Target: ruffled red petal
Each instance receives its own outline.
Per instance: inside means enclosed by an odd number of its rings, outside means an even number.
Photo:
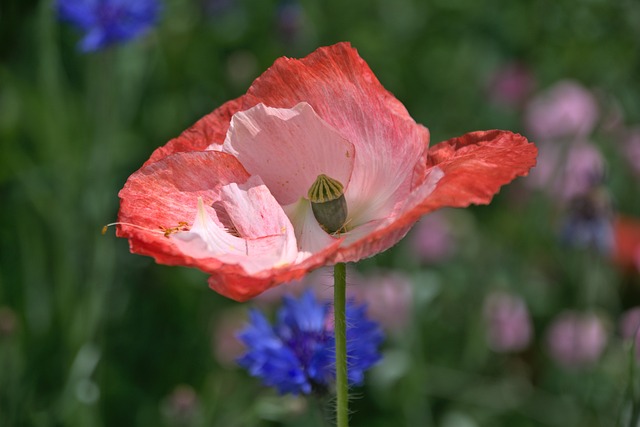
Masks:
[[[198,196],[209,201],[219,198],[221,187],[233,182],[245,182],[249,176],[237,159],[226,153],[210,151],[177,153],[145,166],[130,176],[119,194],[121,200],[116,235],[129,239],[131,252],[151,256],[159,263],[171,265],[181,265],[197,267],[205,271],[215,271],[222,265],[218,259],[197,259],[184,255],[163,233],[178,231],[183,223],[191,223],[197,210]]]
[[[261,274],[250,276],[240,269],[233,271],[229,269],[221,269],[213,273],[210,277],[208,281],[210,288],[224,296],[240,302],[246,301],[275,286],[294,280],[300,279],[308,273],[324,265],[327,265],[329,256],[335,252],[336,248],[340,245],[340,241],[336,240],[334,244],[315,254],[300,263],[290,265],[264,272]]]
[[[331,259],[334,263],[356,261],[376,254],[389,248],[397,243],[420,217],[443,207],[465,207],[471,204],[488,204],[501,187],[519,176],[526,176],[528,172],[536,163],[537,148],[520,135],[505,131],[494,130],[473,132],[438,144],[428,151],[427,170],[437,167],[444,173],[433,192],[411,209],[400,213],[392,223],[383,225],[364,238],[348,246],[341,247]]]
[[[224,142],[232,117],[236,112],[244,110],[256,104],[245,106],[245,100],[246,96],[244,96],[225,103],[211,113],[198,120],[193,126],[186,130],[179,136],[171,140],[163,146],[156,149],[144,165],[158,161],[172,154],[180,152],[198,151],[202,151],[212,144],[221,144]]]
[[[443,169],[444,176],[433,193],[420,207],[421,215],[443,207],[466,207],[472,204],[488,204],[501,187],[519,176],[526,176],[529,170],[536,165],[537,148],[524,137],[508,131],[492,130],[472,132],[440,143],[429,149],[428,166]]]

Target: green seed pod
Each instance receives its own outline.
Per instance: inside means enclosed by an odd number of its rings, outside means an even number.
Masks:
[[[343,226],[347,218],[348,211],[346,201],[344,195],[344,187],[340,182],[321,173],[317,178],[308,191],[308,197],[310,201],[315,218],[324,230],[329,233],[334,233],[340,230]]]

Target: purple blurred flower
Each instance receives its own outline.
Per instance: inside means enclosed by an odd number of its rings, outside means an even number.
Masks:
[[[396,272],[384,272],[362,279],[362,285],[354,287],[355,296],[357,300],[366,304],[369,317],[373,320],[378,321],[385,330],[396,333],[403,331],[410,320],[412,312],[413,288],[411,281],[408,277]]]
[[[244,326],[246,322],[246,314],[244,309],[240,310],[232,310],[223,311],[213,322],[212,351],[217,361],[223,366],[234,366],[237,358],[243,354],[245,347],[237,336],[237,330]]]
[[[636,173],[640,175],[640,128],[636,128],[629,132],[625,142],[625,153],[628,160],[631,166]]]
[[[518,107],[522,105],[535,87],[535,78],[529,69],[523,63],[509,63],[498,69],[491,78],[488,89],[490,97],[494,103],[511,108]]]
[[[592,189],[603,182],[605,173],[605,167],[604,160],[599,150],[591,144],[587,143],[580,143],[572,146],[569,150],[564,171],[564,177],[561,190],[562,195],[565,200],[586,194]]]
[[[204,13],[212,17],[218,17],[223,15],[237,5],[237,0],[201,0],[201,5]]]
[[[528,310],[526,304],[523,299],[518,296],[500,292],[496,292],[489,295],[485,300],[483,313],[487,327],[487,341],[490,348],[497,352],[515,352],[523,350],[529,346],[532,335],[532,326]]]
[[[144,33],[156,24],[159,16],[160,6],[157,0],[57,0],[56,7],[59,18],[64,21],[68,22],[82,30],[85,34],[79,45],[79,49],[84,52],[90,52],[102,49],[112,44],[128,41]]]
[[[428,215],[422,218],[414,227],[412,231],[410,241],[414,253],[419,260],[429,263],[437,263],[445,260],[452,256],[456,248],[456,244],[452,228],[445,215],[440,211]]]
[[[165,417],[173,423],[181,425],[185,425],[193,423],[195,419],[199,416],[200,408],[200,403],[196,391],[189,385],[182,384],[175,387],[170,395],[166,397],[162,406],[162,411]]]
[[[639,335],[640,331],[640,307],[635,307],[628,310],[622,314],[620,321],[620,331],[623,339],[630,339],[635,336]]]
[[[554,320],[547,332],[547,345],[550,356],[558,363],[567,368],[578,368],[593,364],[599,359],[607,343],[607,331],[601,319],[593,313],[581,313],[573,311],[565,311]]]
[[[292,43],[296,41],[304,24],[304,11],[301,5],[296,1],[287,0],[280,3],[277,10],[277,26],[280,34],[283,40],[288,43]]]
[[[549,143],[539,144],[539,151],[538,162],[526,183],[532,187],[543,189],[564,202],[586,194],[604,181],[605,173],[605,162],[599,149],[589,142],[581,141],[566,147]]]
[[[635,307],[628,310],[622,314],[619,324],[621,336],[625,340],[635,340],[635,356],[638,361],[640,361],[640,307]]]
[[[526,113],[526,123],[530,133],[536,138],[540,140],[571,139],[588,136],[594,128],[598,119],[599,111],[595,98],[587,89],[575,81],[566,80],[557,83],[553,86],[535,97],[528,105]]]

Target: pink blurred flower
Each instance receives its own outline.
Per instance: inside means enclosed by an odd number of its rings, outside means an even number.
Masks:
[[[539,144],[539,151],[538,164],[532,169],[530,178],[526,183],[532,187],[544,189],[562,201],[566,202],[578,196],[583,196],[596,186],[603,182],[605,170],[605,162],[599,149],[589,142],[581,141],[565,147],[554,144]],[[568,150],[564,154],[563,150]]]
[[[577,196],[586,194],[595,186],[600,184],[604,177],[605,163],[600,151],[593,145],[585,142],[573,145],[570,149],[567,157],[561,191],[563,198],[570,199]]]
[[[162,405],[162,412],[165,417],[173,423],[180,425],[190,425],[196,421],[200,414],[200,404],[198,396],[195,390],[190,385],[182,384],[175,387],[171,394],[166,397]]]
[[[572,311],[565,311],[554,320],[547,332],[547,345],[550,356],[559,364],[568,368],[577,368],[593,364],[599,359],[607,343],[607,331],[601,319],[593,313],[583,313]]]
[[[436,212],[422,218],[416,225],[411,234],[410,242],[415,256],[421,261],[429,263],[437,263],[445,260],[452,256],[456,248],[456,243],[451,225],[444,214],[441,212]]]
[[[494,103],[507,107],[517,107],[522,105],[535,87],[535,78],[531,70],[522,63],[513,62],[506,64],[497,70],[489,82],[489,95]]]
[[[484,305],[484,316],[487,327],[487,341],[490,348],[497,352],[515,352],[523,350],[529,346],[532,335],[532,326],[528,310],[525,301],[518,296],[502,292],[496,292],[489,295],[486,299]]]
[[[631,166],[636,173],[640,175],[640,128],[636,128],[629,133],[626,139],[625,146],[625,153],[628,160]]]
[[[239,309],[232,309],[223,312],[213,320],[212,351],[217,361],[223,366],[229,367],[236,366],[236,359],[243,354],[245,347],[237,337],[237,331],[243,328],[246,323],[246,311]]]
[[[624,340],[625,339],[630,339],[634,336],[638,336],[640,325],[640,306],[629,309],[623,313],[620,320],[620,332]]]
[[[563,138],[572,139],[578,137],[586,137],[591,133],[595,126],[599,116],[598,106],[593,94],[576,81],[563,80],[536,96],[528,105],[525,118],[527,127],[533,136],[541,140],[551,140]]]
[[[640,306],[629,309],[623,313],[619,322],[619,326],[621,335],[624,340],[634,340],[635,344],[635,356],[638,361],[640,361]]]
[[[368,317],[376,321],[388,332],[392,332],[396,333],[402,331],[408,323],[411,317],[412,311],[413,289],[412,282],[408,277],[397,272],[380,272],[375,275],[370,275],[362,279],[362,284],[353,287],[356,299],[357,300],[366,304]]]

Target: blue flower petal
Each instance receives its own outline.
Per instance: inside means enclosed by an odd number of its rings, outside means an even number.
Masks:
[[[288,296],[284,298],[283,305],[277,314],[276,324],[272,327],[264,316],[257,310],[250,311],[250,325],[239,334],[239,338],[247,347],[247,352],[237,362],[253,376],[261,378],[265,385],[275,387],[280,393],[305,394],[326,388],[335,381],[335,338],[333,328],[328,320],[329,305],[318,301],[309,290],[298,299]],[[364,379],[364,372],[380,359],[379,347],[383,340],[383,335],[378,324],[366,318],[366,307],[349,301],[346,309],[347,325],[347,342],[348,376],[349,383],[353,385],[361,384]]]
[[[86,34],[79,44],[79,48],[85,52],[98,50],[114,43],[125,42],[134,38],[150,29],[157,21],[160,10],[158,0],[57,0],[56,7],[59,18],[83,30]]]

